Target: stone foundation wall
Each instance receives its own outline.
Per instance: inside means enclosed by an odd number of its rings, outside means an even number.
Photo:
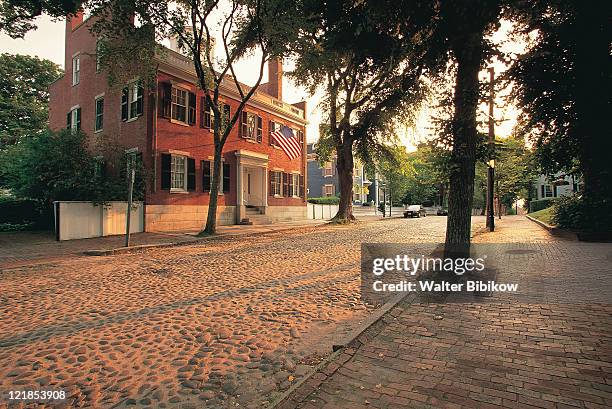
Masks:
[[[208,206],[204,205],[146,205],[145,214],[145,231],[149,232],[162,231],[170,231],[199,230],[203,228],[207,217]],[[236,213],[235,206],[218,206],[217,215],[217,225],[232,225],[236,223],[235,217]]]
[[[307,219],[307,208],[304,204],[304,206],[268,206],[266,209],[266,216],[268,216],[273,223],[276,222],[294,221],[303,220]]]

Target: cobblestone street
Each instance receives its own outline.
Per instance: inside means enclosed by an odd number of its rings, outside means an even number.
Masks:
[[[467,408],[612,408],[612,255],[612,245],[608,243],[585,243],[558,239],[524,217],[507,217],[498,223],[495,233],[481,233],[474,238],[475,243],[513,243],[510,247],[483,247],[504,250],[492,255],[500,262],[496,281],[519,283],[519,293],[495,293],[490,297],[454,298],[451,294],[444,303],[403,302],[384,316],[379,325],[369,330],[299,387],[277,408]]]
[[[77,257],[70,255],[39,264],[0,268],[0,388],[4,396],[9,390],[46,389],[65,389],[70,397],[64,403],[66,407],[109,407],[189,408],[262,407],[281,392],[287,389],[330,352],[333,342],[359,325],[372,309],[359,300],[359,259],[361,242],[433,242],[443,240],[446,217],[428,217],[423,219],[399,219],[364,222],[346,227],[313,227],[247,237],[220,237],[201,243],[174,248],[152,249],[133,254],[102,257]],[[475,218],[475,229],[483,225],[483,218]],[[3,398],[0,407],[8,406]]]

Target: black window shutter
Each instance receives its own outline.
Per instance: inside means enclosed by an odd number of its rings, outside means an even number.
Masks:
[[[273,136],[272,138],[272,133],[274,130],[275,125],[273,121],[269,121],[268,133],[269,139],[269,145],[274,145]]]
[[[247,138],[247,112],[243,111],[241,113],[241,118],[239,130],[239,136],[243,138]]]
[[[230,191],[230,168],[231,170],[230,164],[223,164],[223,181],[222,190],[225,194],[226,193]]]
[[[72,124],[72,111],[69,111],[67,114],[67,129],[70,129]]]
[[[257,142],[260,143],[262,142],[262,125],[263,121],[261,117],[259,116],[257,116]]]
[[[76,118],[76,129],[79,130],[81,129],[81,108],[77,108],[76,113],[77,111]]]
[[[201,162],[202,170],[202,176],[203,192],[209,192],[211,187],[211,162],[209,161],[203,161]]]
[[[159,93],[158,98],[159,100],[158,115],[164,118],[169,118],[171,111],[171,102],[172,84],[169,82],[163,82],[159,84]]]
[[[195,161],[195,159],[191,158],[187,158],[187,190],[190,191],[195,191],[196,185]]]
[[[190,92],[189,94],[188,109],[188,124],[191,125],[195,125],[196,121],[196,96],[195,94]]]
[[[543,199],[545,196],[545,185],[541,185],[541,195]]]
[[[288,197],[292,197],[293,195],[293,174],[287,174],[287,195]]]
[[[281,194],[286,197],[289,196],[288,183],[288,174],[283,172],[282,175],[282,179]]]
[[[299,177],[299,196],[303,198],[305,198],[305,194],[304,196],[305,190],[304,181],[304,177],[305,176],[301,175]]]
[[[275,174],[274,171],[269,171],[269,178],[268,176],[269,182],[269,196],[274,196],[274,178]]]
[[[205,114],[207,107],[206,101],[206,97],[202,96],[200,99],[200,125],[201,129],[206,127],[205,120]]]
[[[171,182],[171,154],[161,154],[161,190],[170,190]]]
[[[121,120],[123,121],[127,121],[128,119],[128,87],[124,87],[122,91],[121,104]]]

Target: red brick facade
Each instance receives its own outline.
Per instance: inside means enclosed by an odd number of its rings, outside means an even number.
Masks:
[[[75,107],[80,108],[80,129],[88,135],[93,149],[102,141],[115,143],[127,148],[138,148],[149,174],[145,202],[147,206],[157,205],[164,206],[174,205],[187,206],[208,206],[210,193],[204,191],[202,161],[212,161],[214,145],[212,131],[201,126],[201,97],[205,94],[196,87],[196,78],[187,59],[179,54],[169,50],[169,58],[160,61],[157,79],[157,89],[144,89],[142,100],[142,115],[122,121],[122,88],[112,89],[108,86],[106,72],[96,70],[96,38],[88,31],[88,22],[77,16],[66,23],[66,41],[65,76],[50,86],[51,99],[49,120],[51,129],[61,129],[67,127],[67,114]],[[239,199],[237,172],[237,152],[264,158],[262,164],[267,168],[266,177],[257,181],[269,185],[268,176],[271,170],[301,174],[304,187],[306,175],[305,121],[305,103],[290,105],[269,95],[274,93],[282,97],[279,72],[283,67],[278,63],[271,63],[269,68],[271,81],[263,85],[250,100],[244,111],[254,113],[262,118],[262,137],[260,143],[239,136],[240,120],[233,128],[224,148],[223,158],[230,171],[229,190],[219,197],[219,206],[237,206]],[[195,188],[185,192],[172,192],[168,189],[162,189],[162,155],[169,153],[195,159]],[[195,123],[189,125],[163,116],[159,90],[164,84],[196,95]],[[283,124],[300,131],[303,141],[302,156],[291,160],[285,152],[269,143],[269,121]],[[266,208],[294,206],[306,207],[305,194],[300,197],[274,197],[268,190]],[[102,95],[104,99],[103,129],[97,133],[94,128],[96,118],[95,99]],[[240,104],[232,95],[232,88],[227,88],[220,99],[229,106],[233,116]],[[79,57],[79,83],[73,86],[73,56]],[[270,87],[279,87],[275,92],[270,92]],[[236,212],[236,221],[240,220],[240,213]],[[249,174],[249,190],[251,181]]]

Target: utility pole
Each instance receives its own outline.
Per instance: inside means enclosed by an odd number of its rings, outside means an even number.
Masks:
[[[495,230],[494,212],[494,182],[495,178],[494,169],[495,164],[493,156],[493,150],[495,141],[494,130],[494,68],[489,66],[488,71],[490,76],[489,93],[488,139],[491,157],[488,163],[487,192],[487,218],[486,225],[491,233]]]

